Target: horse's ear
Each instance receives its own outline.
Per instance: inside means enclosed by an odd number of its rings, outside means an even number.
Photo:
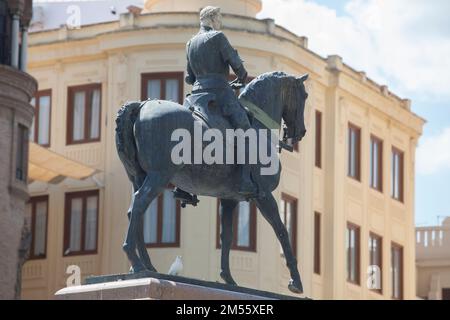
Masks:
[[[297,78],[298,81],[303,83],[303,82],[307,80],[309,76],[309,74],[306,74],[302,75],[303,76]]]

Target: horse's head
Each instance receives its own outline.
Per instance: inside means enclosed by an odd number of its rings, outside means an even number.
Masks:
[[[241,93],[240,98],[250,101],[264,111],[271,119],[280,124],[282,118],[287,126],[286,136],[294,143],[298,142],[305,136],[306,132],[304,121],[304,113],[305,103],[308,96],[304,83],[308,78],[307,74],[298,78],[279,71],[275,71],[262,74],[250,82]]]
[[[304,83],[308,78],[308,73],[300,77],[287,77],[287,84],[284,85],[282,97],[283,111],[282,116],[287,128],[287,138],[292,140],[292,144],[302,140],[306,133],[306,130],[304,120],[304,113],[305,105],[308,94],[306,91]]]

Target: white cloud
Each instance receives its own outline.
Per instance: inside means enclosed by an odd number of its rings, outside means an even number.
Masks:
[[[426,175],[432,175],[450,169],[450,128],[447,128],[436,136],[424,137],[420,140],[420,144],[417,150],[417,169],[419,174]]]
[[[450,20],[447,15],[450,10],[450,1],[444,0],[423,1],[419,0],[348,0],[345,6],[345,15],[338,15],[332,9],[315,3],[311,0],[263,0],[263,10],[258,17],[272,17],[279,24],[298,34],[309,37],[310,48],[322,55],[337,54],[341,55],[346,63],[357,69],[366,71],[369,77],[383,84],[387,84],[396,92],[402,95],[420,94],[450,97]]]

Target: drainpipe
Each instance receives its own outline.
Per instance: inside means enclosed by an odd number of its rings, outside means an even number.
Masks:
[[[20,70],[23,70],[21,71],[26,72],[27,70],[27,62],[28,58],[27,54],[28,50],[28,31],[26,27],[25,27],[23,28],[22,29],[21,49],[20,56]]]
[[[16,68],[20,67],[19,66],[19,42],[20,18],[18,14],[14,14],[12,17],[12,31],[11,35],[12,39],[11,46],[11,65]]]

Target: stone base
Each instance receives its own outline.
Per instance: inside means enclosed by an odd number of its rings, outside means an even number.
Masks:
[[[176,276],[171,276],[150,272],[143,272],[145,273],[132,275],[126,274],[87,278],[85,285],[69,287],[60,290],[55,294],[55,298],[59,300],[123,300],[140,299],[163,300],[252,300],[299,299],[299,298],[271,293],[263,291],[211,282],[192,279]]]

